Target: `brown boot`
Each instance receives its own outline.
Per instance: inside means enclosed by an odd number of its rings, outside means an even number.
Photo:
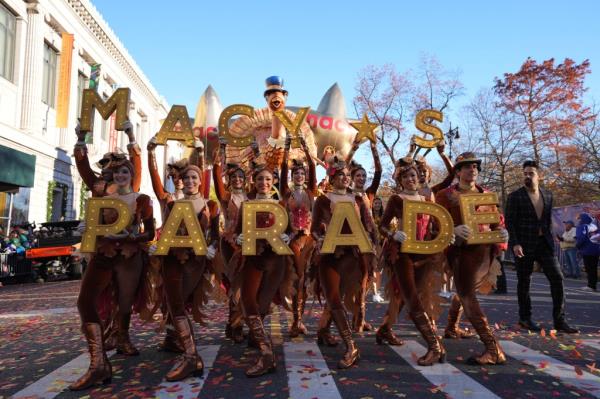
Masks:
[[[343,358],[338,363],[338,368],[343,369],[349,368],[357,362],[360,357],[360,353],[353,340],[351,328],[348,322],[345,310],[341,309],[331,310],[331,315],[346,346],[346,352]]]
[[[444,333],[444,338],[451,339],[467,339],[474,338],[476,334],[473,332],[466,330],[460,328],[460,321],[463,311],[462,305],[459,297],[455,294],[452,299],[451,305],[449,309],[448,316],[448,321],[447,326]]]
[[[69,386],[69,389],[74,391],[83,390],[99,383],[104,384],[111,382],[112,374],[112,369],[104,350],[102,330],[100,324],[96,323],[83,323],[82,330],[87,341],[90,358],[90,365],[87,372],[73,384]]]
[[[298,297],[294,298],[292,306],[293,312],[293,322],[288,335],[292,338],[298,337],[300,334],[305,335],[307,334],[307,330],[302,322],[302,318],[304,310],[304,300],[299,294]]]
[[[261,317],[256,315],[246,317],[246,321],[251,332],[251,334],[254,338],[260,350],[260,354],[255,364],[246,371],[246,375],[249,377],[257,377],[265,374],[274,372],[276,365],[271,343],[266,335]]]
[[[191,375],[197,377],[201,377],[203,374],[204,365],[202,359],[198,354],[194,340],[193,331],[191,324],[187,316],[178,316],[174,318],[174,325],[180,340],[184,348],[184,352],[179,361],[166,375],[166,380],[171,382],[174,381],[179,381],[184,379]]]
[[[118,316],[116,338],[116,345],[117,353],[122,354],[128,356],[135,356],[139,355],[139,352],[131,342],[129,336],[130,314],[127,314]]]
[[[336,338],[331,334],[331,325],[332,321],[331,314],[328,309],[324,309],[322,317],[326,320],[323,327],[319,328],[317,332],[318,345],[326,345],[330,347],[334,347],[338,345]]]
[[[424,312],[415,312],[409,314],[415,325],[428,345],[428,350],[426,354],[418,359],[417,362],[420,366],[431,366],[437,362],[444,363],[446,356],[446,352],[437,336],[432,323],[428,315]]]
[[[360,294],[361,301],[358,312],[353,318],[354,331],[357,332],[370,331],[374,328],[366,321],[366,302],[365,293]]]
[[[491,365],[504,364],[506,361],[506,356],[503,351],[488,324],[487,318],[482,316],[481,318],[470,318],[471,323],[479,335],[481,340],[484,344],[486,349],[484,353],[479,356],[474,356],[468,359],[468,363],[480,365]]]
[[[164,351],[174,353],[183,353],[185,349],[179,339],[177,332],[173,326],[167,326],[165,338],[161,346],[161,350]]]
[[[393,332],[389,324],[383,324],[376,330],[376,342],[380,345],[386,342],[390,345],[395,346],[399,346],[404,344],[404,341],[396,336]]]

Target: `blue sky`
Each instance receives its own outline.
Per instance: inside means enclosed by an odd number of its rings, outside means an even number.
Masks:
[[[353,95],[357,72],[367,64],[393,63],[401,70],[416,67],[422,53],[434,55],[447,69],[461,69],[466,92],[460,102],[464,102],[482,87],[492,85],[494,77],[506,72],[515,72],[528,56],[541,60],[553,57],[559,61],[569,56],[578,62],[590,58],[593,73],[587,79],[591,95],[600,100],[600,69],[600,1],[524,1],[470,2],[342,1],[338,2],[318,1],[258,1],[232,2],[226,1],[92,0],[158,90],[170,104],[184,104],[194,108],[206,85],[212,84],[224,105],[235,103],[261,105],[265,77],[275,74],[283,76],[290,93],[289,104],[317,106],[324,92],[335,82],[339,83],[349,104]]]
[[[434,55],[445,68],[461,70],[466,93],[453,104],[455,112],[481,88],[492,86],[494,77],[501,77],[504,72],[516,72],[528,56],[539,61],[553,57],[560,62],[567,56],[578,62],[590,59],[592,72],[587,79],[588,97],[600,100],[600,2],[596,1],[440,1],[421,2],[391,1],[248,1],[242,2],[226,1],[92,0],[154,85],[170,104],[185,104],[192,116],[202,91],[211,83],[225,106],[238,102],[262,107],[265,77],[276,74],[282,76],[290,93],[288,104],[316,107],[326,90],[335,82],[339,83],[346,99],[348,112],[352,111],[351,105],[357,73],[366,65],[392,63],[401,71],[416,67],[422,54]]]

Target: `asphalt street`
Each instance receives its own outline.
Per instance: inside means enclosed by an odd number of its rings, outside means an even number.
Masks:
[[[79,330],[79,319],[76,308],[79,280],[40,284],[8,285],[0,288],[0,398],[77,398],[81,397],[158,398],[399,398],[407,397],[458,398],[600,398],[600,294],[581,291],[584,280],[566,279],[567,313],[569,323],[581,329],[581,334],[569,336],[558,335],[552,330],[551,303],[548,284],[542,273],[535,273],[532,288],[534,318],[544,326],[542,333],[530,333],[517,327],[516,275],[508,271],[508,295],[481,296],[480,301],[508,356],[507,365],[480,367],[466,364],[466,358],[483,350],[483,346],[478,340],[444,341],[448,354],[447,362],[431,367],[419,367],[414,360],[425,353],[425,344],[410,321],[402,315],[395,329],[405,341],[405,346],[376,345],[374,331],[355,335],[362,355],[358,365],[347,370],[337,370],[336,365],[344,348],[319,347],[316,342],[316,325],[322,308],[318,302],[308,303],[305,317],[310,335],[290,340],[288,333],[291,315],[278,307],[267,321],[267,328],[274,341],[278,364],[276,373],[253,379],[246,378],[244,372],[257,353],[244,344],[236,345],[224,337],[226,305],[210,303],[207,310],[208,326],[195,326],[198,348],[207,366],[203,378],[193,378],[177,383],[164,382],[165,374],[175,362],[177,356],[157,350],[164,335],[157,331],[158,323],[143,324],[134,317],[131,333],[133,342],[141,352],[140,356],[130,357],[109,353],[114,375],[111,384],[80,392],[70,392],[65,388],[87,369],[88,361],[86,344]],[[368,319],[376,326],[381,320],[387,304],[368,303]],[[445,325],[446,314],[439,319],[440,333]]]

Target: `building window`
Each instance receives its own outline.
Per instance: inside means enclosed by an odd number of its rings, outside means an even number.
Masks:
[[[9,81],[13,81],[13,72],[15,45],[16,17],[5,7],[0,2],[0,75]]]
[[[88,79],[83,73],[79,72],[78,75],[77,92],[78,90],[77,104],[76,115],[80,115],[83,95],[83,90],[87,88],[88,80]]]
[[[28,216],[30,197],[30,188],[21,187],[16,193],[12,194],[5,192],[0,192],[0,227],[2,227],[5,233],[9,231],[9,213],[10,215],[10,224],[13,225],[28,223]],[[12,202],[12,213],[10,210],[10,196],[13,195]]]
[[[55,104],[56,90],[56,77],[58,52],[45,42],[44,47],[44,54],[43,77],[42,101],[50,107],[54,108]]]

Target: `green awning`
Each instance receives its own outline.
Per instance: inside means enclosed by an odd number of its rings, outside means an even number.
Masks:
[[[11,148],[0,145],[0,186],[8,187],[12,186],[19,187],[33,187],[34,183],[35,169],[35,163],[36,157]]]

